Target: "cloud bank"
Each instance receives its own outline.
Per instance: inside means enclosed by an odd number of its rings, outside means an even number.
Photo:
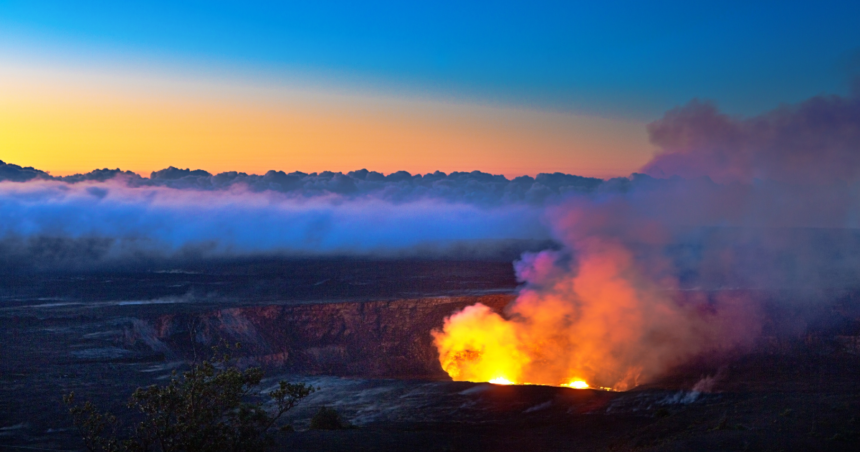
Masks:
[[[117,169],[105,169],[58,178],[38,169],[0,162],[0,214],[6,219],[0,227],[0,264],[6,268],[77,269],[143,263],[153,259],[196,259],[209,257],[276,256],[346,256],[513,259],[524,250],[548,245],[549,235],[542,217],[543,208],[573,193],[592,193],[603,180],[556,173],[512,179],[480,172],[413,174],[402,171],[386,175],[371,171],[308,173],[272,171],[260,176],[230,171],[214,175],[202,170],[167,168],[145,177]]]
[[[89,181],[72,184],[57,180],[35,179],[25,182],[0,182],[0,214],[5,220],[0,226],[0,254],[8,267],[20,263],[42,268],[111,265],[162,258],[192,258],[273,255],[291,256],[330,255],[395,257],[401,256],[450,257],[459,254],[489,257],[500,248],[510,247],[512,241],[531,246],[550,237],[541,222],[538,207],[525,203],[483,205],[424,197],[398,203],[376,196],[349,197],[330,192],[314,196],[295,196],[276,191],[257,192],[239,184],[222,190],[179,189],[156,186],[131,186],[121,178],[98,182]]]
[[[536,177],[524,176],[510,180],[500,175],[494,175],[478,171],[446,173],[440,172],[412,175],[404,170],[386,175],[364,169],[347,173],[331,172],[314,173],[270,171],[263,175],[251,175],[240,172],[227,172],[214,175],[202,170],[179,169],[174,167],[152,172],[148,178],[121,169],[100,169],[87,173],[61,177],[54,177],[47,173],[31,167],[24,167],[0,161],[0,182],[53,181],[74,184],[113,180],[118,184],[133,188],[160,187],[182,190],[223,191],[239,187],[250,192],[277,192],[305,198],[336,195],[351,199],[365,197],[397,203],[401,203],[427,199],[484,206],[520,203],[539,205],[568,194],[593,192],[604,180],[560,173],[540,174]]]

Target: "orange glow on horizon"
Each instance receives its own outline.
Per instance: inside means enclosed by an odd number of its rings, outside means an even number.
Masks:
[[[629,174],[650,158],[644,126],[635,122],[567,114],[412,99],[386,98],[280,88],[262,89],[191,82],[186,85],[91,76],[67,77],[60,71],[7,68],[0,70],[0,86],[7,94],[0,101],[0,160],[63,175],[117,167],[143,175],[170,166],[219,172],[234,171],[261,174],[269,170],[316,172],[328,170],[346,172],[363,168],[388,173],[401,170],[417,173],[478,170],[507,176],[532,175],[542,172],[562,172],[601,177]]]

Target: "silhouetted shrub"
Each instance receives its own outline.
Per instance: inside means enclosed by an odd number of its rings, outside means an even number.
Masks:
[[[128,407],[140,413],[144,420],[128,428],[123,429],[113,414],[99,412],[92,403],[76,404],[73,392],[64,398],[88,450],[110,452],[219,452],[223,451],[244,452],[263,451],[273,443],[269,433],[283,414],[315,390],[310,386],[280,381],[278,388],[267,394],[276,407],[272,412],[265,410],[262,402],[251,402],[261,394],[257,389],[264,374],[258,367],[241,370],[231,363],[230,355],[224,355],[215,362],[207,361],[193,365],[190,370],[179,375],[175,372],[168,383],[163,386],[154,385],[135,390],[128,403]],[[288,425],[280,430],[291,430]]]
[[[324,406],[322,406],[312,418],[310,422],[310,428],[317,430],[335,430],[348,428],[349,426],[335,409]]]

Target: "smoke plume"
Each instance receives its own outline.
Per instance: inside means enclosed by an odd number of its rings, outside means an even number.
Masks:
[[[559,250],[525,254],[515,267],[522,286],[518,297],[501,315],[479,304],[448,317],[442,330],[433,332],[443,368],[456,380],[489,381],[601,387],[623,390],[652,380],[696,357],[749,346],[761,329],[759,306],[736,289],[830,288],[856,286],[860,237],[856,230],[860,204],[860,99],[820,96],[796,106],[785,106],[753,118],[733,118],[719,112],[713,105],[697,101],[671,111],[649,126],[651,140],[661,150],[639,175],[604,182],[594,193],[570,196],[564,203],[546,208],[553,238],[562,245]]]

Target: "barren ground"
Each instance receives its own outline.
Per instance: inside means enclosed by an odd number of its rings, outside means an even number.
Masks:
[[[500,310],[511,300],[516,286],[510,262],[488,262],[318,260],[227,262],[133,271],[48,274],[4,274],[0,279],[0,449],[77,450],[81,447],[59,398],[70,390],[102,407],[119,411],[134,387],[159,382],[205,346],[223,339],[243,342],[243,362],[265,366],[269,385],[278,379],[309,382],[320,389],[289,415],[297,431],[278,437],[281,450],[502,451],[555,450],[855,450],[860,440],[860,303],[852,290],[771,291],[745,295],[760,301],[769,313],[765,334],[756,349],[690,364],[655,383],[624,393],[532,386],[503,386],[449,381],[438,365],[429,334],[450,312],[478,301]],[[333,406],[356,428],[339,431],[307,431],[309,417],[322,405]],[[714,378],[710,392],[691,391],[701,378]]]

